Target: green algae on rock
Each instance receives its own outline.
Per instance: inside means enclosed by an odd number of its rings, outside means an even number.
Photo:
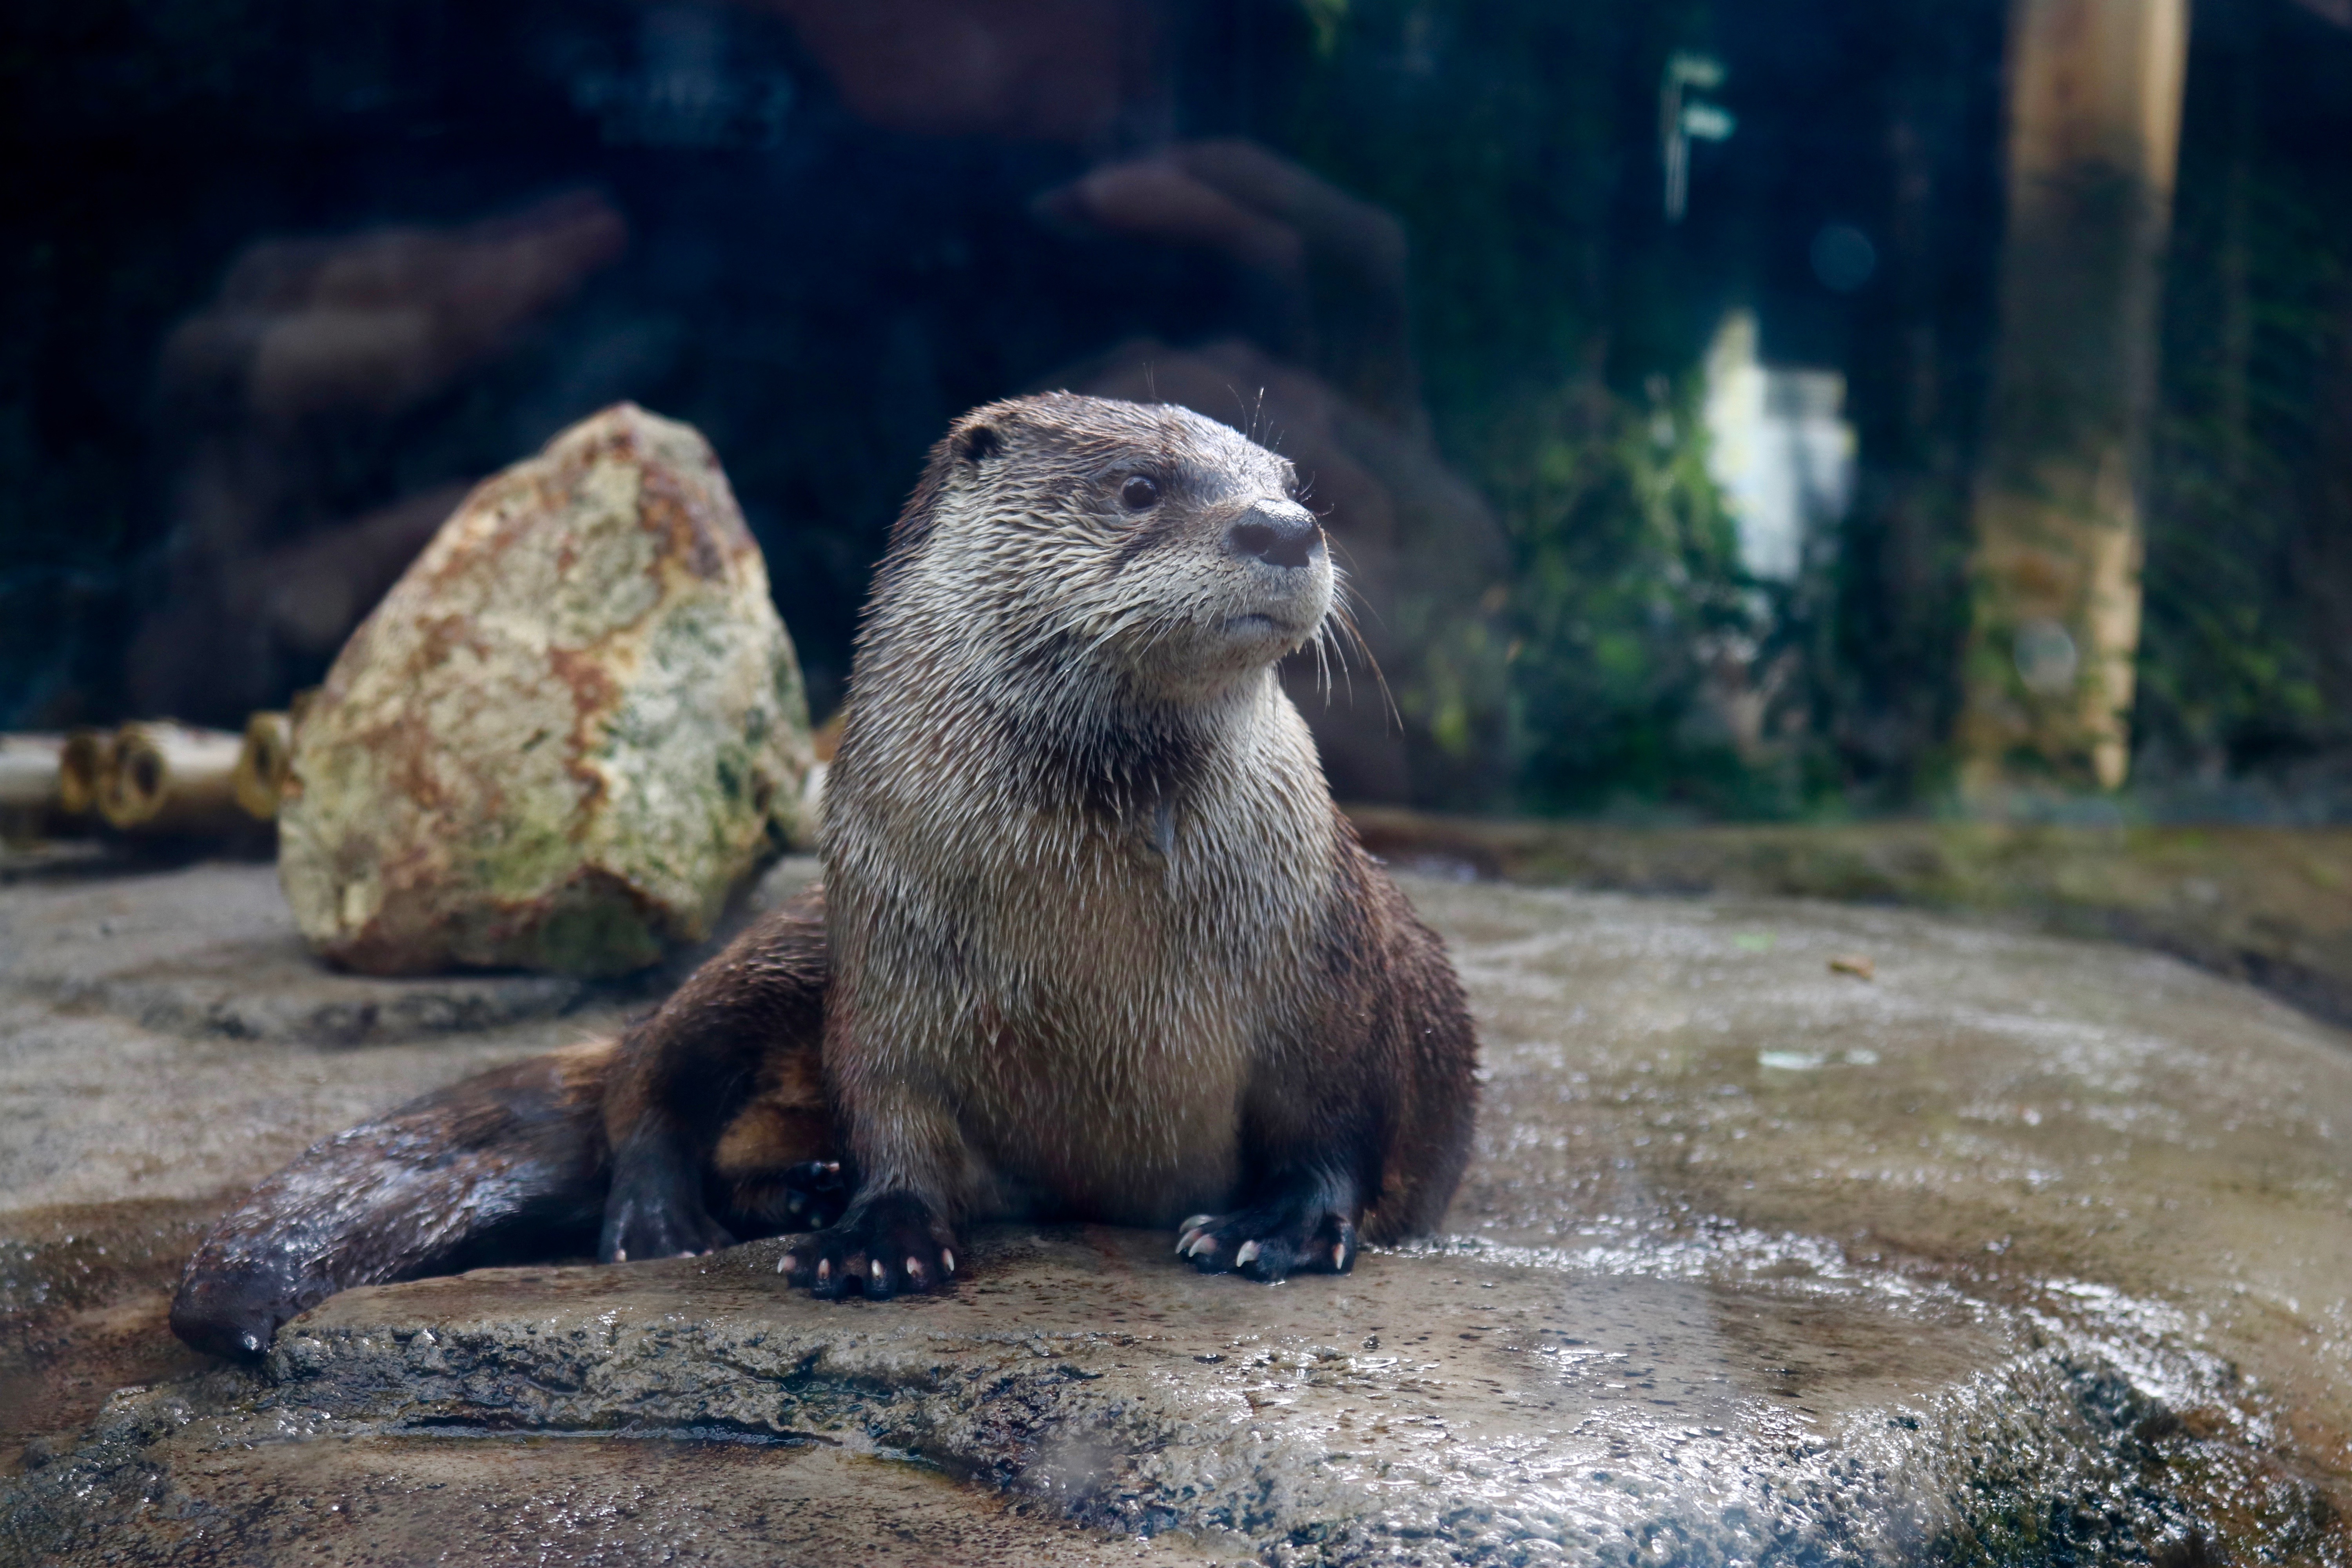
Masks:
[[[373,973],[509,966],[580,975],[623,973],[656,962],[667,944],[706,936],[734,887],[808,827],[803,789],[813,761],[803,682],[791,640],[772,605],[764,563],[709,444],[692,428],[621,403],[561,434],[541,453],[479,485],[347,644],[297,731],[280,825],[279,876],[306,940],[328,960]]]

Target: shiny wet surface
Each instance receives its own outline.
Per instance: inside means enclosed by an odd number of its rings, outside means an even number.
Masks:
[[[1481,1022],[1496,1106],[1454,1219],[1484,1236],[1604,1263],[1628,1246],[1706,1268],[1939,1282],[1994,1300],[2053,1305],[2070,1318],[2169,1331],[2186,1350],[2229,1356],[2256,1379],[2293,1384],[2317,1459],[2352,1472],[2352,1037],[2260,994],[2131,949],[2004,934],[1908,913],[1767,901],[1670,902],[1423,886],[1422,903],[1452,939]],[[1830,967],[1844,956],[1873,960],[1867,982]]]
[[[5,1214],[13,1386],[44,1406],[28,1467],[0,1489],[1,1542],[79,1561],[638,1561],[813,1560],[847,1549],[888,1562],[1244,1556],[1276,1562],[2346,1562],[2352,1488],[2352,1043],[2258,994],[2134,950],[2003,934],[1909,913],[1789,902],[1616,899],[1414,880],[1412,895],[1452,943],[1480,1018],[1489,1073],[1479,1152],[1444,1239],[1274,1289],[1194,1276],[1165,1257],[1166,1238],[1105,1229],[996,1229],[975,1237],[966,1279],[947,1299],[824,1307],[778,1289],[772,1245],[626,1269],[526,1268],[347,1294],[289,1326],[267,1376],[211,1369],[161,1337],[162,1289],[205,1198]],[[453,1078],[487,1048],[467,1037],[380,1048],[444,1052]],[[1832,957],[1868,957],[1872,980],[1832,970]],[[148,1387],[107,1400],[96,1388],[116,1374]],[[257,1070],[289,1046],[248,1043]]]

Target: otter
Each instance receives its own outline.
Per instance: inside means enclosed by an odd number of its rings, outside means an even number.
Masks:
[[[483,1076],[314,1147],[221,1224],[188,1266],[173,1325],[202,1347],[253,1354],[285,1317],[350,1284],[438,1271],[452,1261],[593,1242],[605,1261],[702,1252],[752,1235],[794,1234],[778,1272],[824,1298],[940,1289],[954,1277],[961,1228],[986,1219],[1080,1220],[1169,1228],[1193,1268],[1265,1279],[1354,1268],[1359,1247],[1425,1233],[1440,1220],[1465,1163],[1475,1108],[1475,1036],[1451,963],[1332,803],[1306,723],[1276,679],[1279,661],[1329,634],[1338,584],[1328,544],[1286,460],[1190,410],[1054,393],[982,406],[950,426],[895,526],[856,645],[843,736],[824,792],[821,885],[754,926],[617,1042]]]

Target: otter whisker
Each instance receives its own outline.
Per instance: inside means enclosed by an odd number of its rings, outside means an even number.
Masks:
[[[1401,732],[1403,727],[1401,711],[1375,655],[1358,626],[1352,610],[1342,605],[1334,605],[1334,616],[1368,665],[1391,720]]]

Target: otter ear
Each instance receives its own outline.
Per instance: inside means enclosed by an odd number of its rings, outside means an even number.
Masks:
[[[985,460],[998,455],[1003,449],[1003,436],[993,427],[985,424],[977,424],[961,433],[956,443],[957,457],[962,461],[975,467]]]

